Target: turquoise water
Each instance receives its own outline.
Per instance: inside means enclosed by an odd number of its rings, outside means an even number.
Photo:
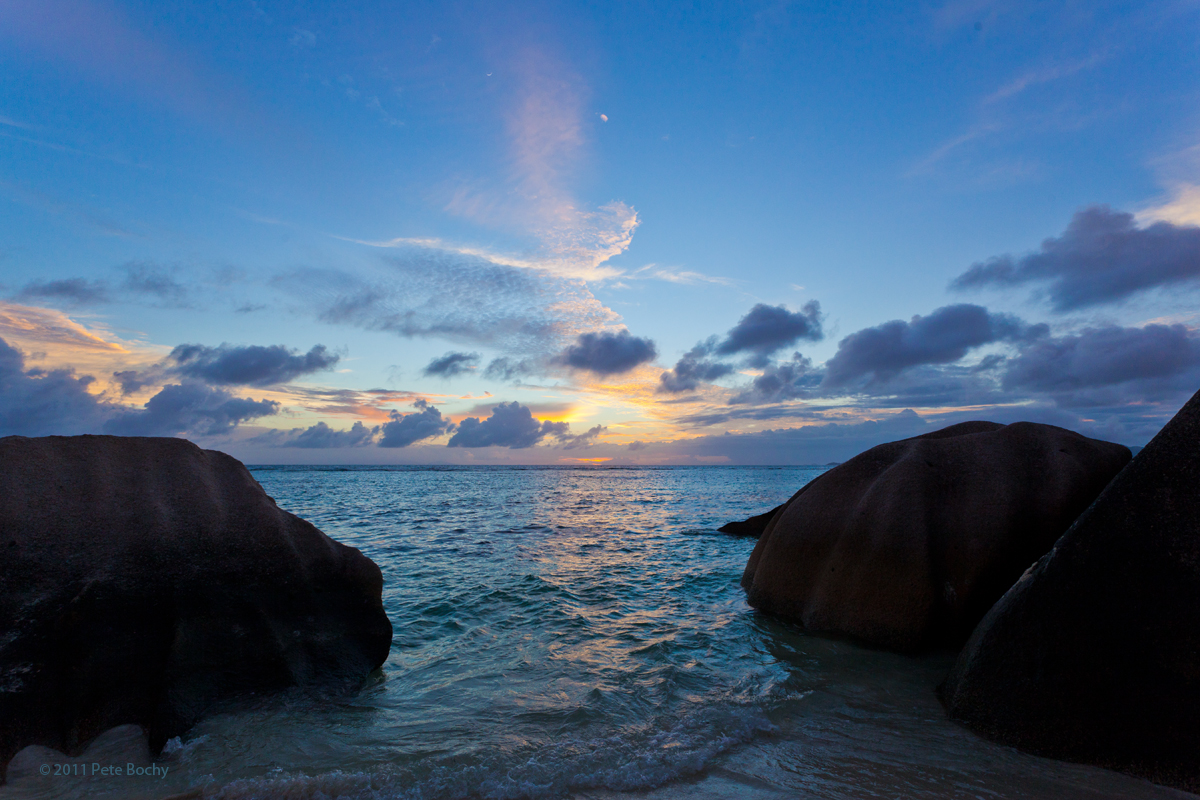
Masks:
[[[825,468],[332,468],[262,467],[252,471],[276,502],[371,557],[384,571],[384,603],[395,627],[392,653],[378,676],[357,696],[322,705],[288,695],[212,717],[169,746],[161,761],[166,779],[21,779],[0,790],[0,797],[158,797],[191,789],[213,798],[518,798],[613,797],[1014,798],[1191,797],[1111,772],[1038,759],[984,741],[945,720],[933,692],[952,661],[950,653],[911,658],[865,649],[849,642],[810,636],[747,608],[737,581],[754,542],[715,533],[722,523],[761,512],[781,502]]]

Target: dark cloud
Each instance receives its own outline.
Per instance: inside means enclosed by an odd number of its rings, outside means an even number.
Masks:
[[[102,432],[121,435],[161,436],[225,434],[242,422],[277,413],[280,405],[272,401],[241,398],[200,383],[187,383],[166,386],[139,410],[106,402],[86,391],[93,380],[90,376],[77,377],[68,370],[43,371],[36,369],[25,370],[22,353],[0,339],[0,435],[67,435]]]
[[[92,281],[81,278],[70,278],[50,281],[33,281],[25,285],[12,299],[20,301],[60,301],[76,305],[107,303],[110,299],[108,285],[101,281]]]
[[[113,378],[117,380],[120,385],[123,394],[130,394],[138,391],[146,386],[159,382],[163,374],[160,369],[148,369],[140,372],[136,370],[117,371],[113,373]]]
[[[561,438],[570,430],[567,422],[540,421],[534,418],[530,409],[514,401],[495,406],[490,417],[483,421],[475,417],[469,417],[460,423],[457,431],[448,443],[448,447],[480,447],[499,446],[517,449],[532,447],[549,435]]]
[[[800,340],[818,341],[823,338],[822,323],[819,302],[811,301],[803,306],[801,312],[791,312],[784,306],[769,306],[761,303],[756,305],[731,329],[715,351],[718,355],[731,355],[747,352],[752,354],[754,363],[758,366],[764,365],[771,354]]]
[[[104,424],[104,431],[110,434],[140,436],[220,435],[227,433],[242,422],[276,414],[281,406],[278,402],[235,397],[225,390],[197,382],[167,385],[146,403],[141,410],[122,409]]]
[[[595,445],[598,435],[607,430],[607,426],[597,425],[580,434],[574,435],[566,431],[570,423],[550,423],[564,426],[563,432],[555,436],[561,442],[565,450],[585,448]]]
[[[654,342],[647,338],[634,337],[626,329],[616,332],[586,333],[579,335],[575,343],[565,349],[558,358],[559,362],[575,369],[585,370],[601,375],[612,375],[626,372],[656,357],[657,352]]]
[[[875,381],[886,380],[909,368],[925,364],[945,364],[960,360],[970,349],[1000,341],[1020,342],[1032,340],[1049,334],[1046,325],[1028,325],[1012,315],[987,312],[986,308],[968,303],[940,307],[926,316],[915,316],[908,322],[895,320],[858,331],[842,339],[834,356],[826,363],[824,385],[829,388],[845,387],[857,379],[869,376]]]
[[[722,407],[718,409],[710,406],[709,409],[675,418],[676,423],[692,427],[706,427],[738,420],[770,420],[779,419],[824,421],[825,418],[820,410],[800,404],[788,403],[775,404],[750,407]]]
[[[87,391],[94,379],[89,376],[76,377],[70,370],[43,371],[36,369],[25,370],[24,355],[0,338],[0,436],[11,435],[37,436],[57,434],[67,435],[97,431],[112,412],[112,407]]]
[[[1200,387],[1200,335],[1184,326],[1152,324],[1139,328],[1111,326],[1088,329],[1074,335],[1042,339],[1025,346],[1016,357],[1008,360],[1003,375],[1003,385],[1006,390],[1031,391],[1058,395],[1134,383],[1134,393],[1125,399],[1133,402],[1171,389],[1188,390]],[[1080,403],[1077,397],[1071,404]]]
[[[776,403],[796,398],[814,396],[823,378],[823,372],[814,369],[811,360],[796,352],[791,361],[765,367],[761,375],[755,377],[749,389],[740,393],[729,400],[729,404],[762,403]]]
[[[636,440],[627,444],[626,447],[630,452],[635,452],[647,449],[650,445],[642,440]]]
[[[379,447],[390,448],[399,448],[406,447],[418,441],[438,436],[454,430],[455,426],[449,420],[442,417],[440,410],[423,400],[419,399],[412,404],[418,411],[404,416],[394,409],[391,413],[391,420],[382,426],[382,437],[379,442]]]
[[[264,346],[233,346],[225,344],[215,348],[196,344],[186,344],[175,347],[168,358],[168,372],[218,385],[245,385],[264,386],[288,382],[303,375],[330,369],[339,362],[339,356],[328,352],[325,346],[317,345],[303,355],[282,345]]]
[[[1045,402],[920,416],[910,408],[884,414],[870,413],[870,419],[833,422],[739,434],[709,435],[661,443],[656,448],[656,454],[684,458],[692,456],[710,463],[718,459],[734,464],[779,465],[822,464],[845,461],[875,445],[911,437],[969,420],[986,420],[1007,424],[1019,421],[1029,421],[1055,425],[1080,432],[1084,435],[1129,444],[1145,444],[1180,406],[1172,405],[1147,414],[1143,409],[1126,409],[1118,413],[1080,415]]]
[[[132,262],[118,269],[124,276],[114,291],[109,282],[78,277],[50,280],[35,280],[25,285],[12,299],[22,301],[56,301],[77,306],[112,302],[116,299],[141,300],[149,299],[152,305],[182,308],[191,307],[190,299],[192,290],[175,280],[170,271],[149,263]]]
[[[170,271],[149,263],[133,262],[124,266],[125,278],[120,287],[132,293],[154,297],[163,305],[178,307],[190,307],[189,290],[174,279]]]
[[[484,372],[485,377],[492,380],[515,381],[521,378],[534,374],[536,370],[532,362],[526,359],[513,359],[505,357],[499,357],[490,361]]]
[[[476,353],[455,352],[451,351],[438,358],[433,359],[423,370],[423,375],[447,378],[470,372],[478,365],[480,355]]]
[[[368,428],[359,420],[348,430],[333,429],[323,422],[319,422],[285,441],[281,445],[288,447],[322,449],[366,446],[372,443],[380,430],[379,426]]]
[[[1039,251],[1017,258],[1008,254],[975,264],[949,284],[951,289],[964,290],[992,286],[1012,286],[1036,282],[1048,283],[1048,293],[1053,309],[1060,312],[1120,301],[1149,289],[1200,281],[1200,228],[1161,222],[1139,229],[1132,214],[1114,211],[1104,206],[1095,206],[1077,212],[1061,237],[1045,239]]]
[[[717,341],[715,335],[704,342],[699,343],[681,358],[672,369],[661,373],[658,392],[676,394],[695,390],[701,383],[709,383],[733,372],[732,366],[704,358],[716,349]]]

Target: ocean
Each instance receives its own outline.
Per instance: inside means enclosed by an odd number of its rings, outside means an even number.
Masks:
[[[0,797],[157,798],[201,788],[205,798],[401,799],[482,798],[1139,798],[1194,797],[1106,770],[1036,758],[986,741],[947,721],[933,692],[954,659],[951,652],[913,658],[872,650],[848,641],[812,635],[748,608],[738,582],[754,541],[716,533],[721,524],[765,511],[786,499],[827,467],[509,468],[260,467],[251,471],[277,503],[372,558],[384,572],[384,604],[396,630],[385,667],[356,696],[323,701],[285,694],[214,715],[168,746],[160,762],[166,777],[45,780],[0,788]]]

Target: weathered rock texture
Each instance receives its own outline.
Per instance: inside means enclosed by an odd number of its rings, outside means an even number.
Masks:
[[[750,605],[795,621],[812,631],[849,635],[886,648],[907,651],[964,639],[982,616],[1035,559],[1044,553],[1130,459],[1129,449],[1052,426],[1024,422],[1007,425],[976,420],[913,438],[877,446],[826,472],[802,488],[770,522],[749,559],[742,580]]]
[[[743,521],[736,521],[728,523],[717,530],[720,532],[740,536],[751,536],[756,537],[761,536],[775,514],[785,507],[786,503],[778,506],[762,514],[753,516]]]
[[[975,630],[940,693],[950,716],[991,738],[1040,755],[1107,766],[1195,792],[1200,790],[1200,397],[1198,393],[1109,485],[1047,554],[1004,595]]]
[[[80,436],[0,439],[0,768],[21,748],[35,743],[76,755],[98,733],[126,722],[145,725],[153,750],[188,728],[218,701],[245,693],[300,686],[340,691],[358,684],[388,656],[392,630],[381,604],[381,570],[357,550],[337,543],[307,522],[278,508],[238,460],[179,439]]]

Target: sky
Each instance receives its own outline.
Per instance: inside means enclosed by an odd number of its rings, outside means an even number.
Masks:
[[[970,419],[1045,422],[1128,445],[1144,445],[1200,386],[1200,3],[989,0],[887,3],[361,2],[0,0],[0,435],[110,434],[186,437],[254,464],[817,464],[844,460],[871,446]]]

